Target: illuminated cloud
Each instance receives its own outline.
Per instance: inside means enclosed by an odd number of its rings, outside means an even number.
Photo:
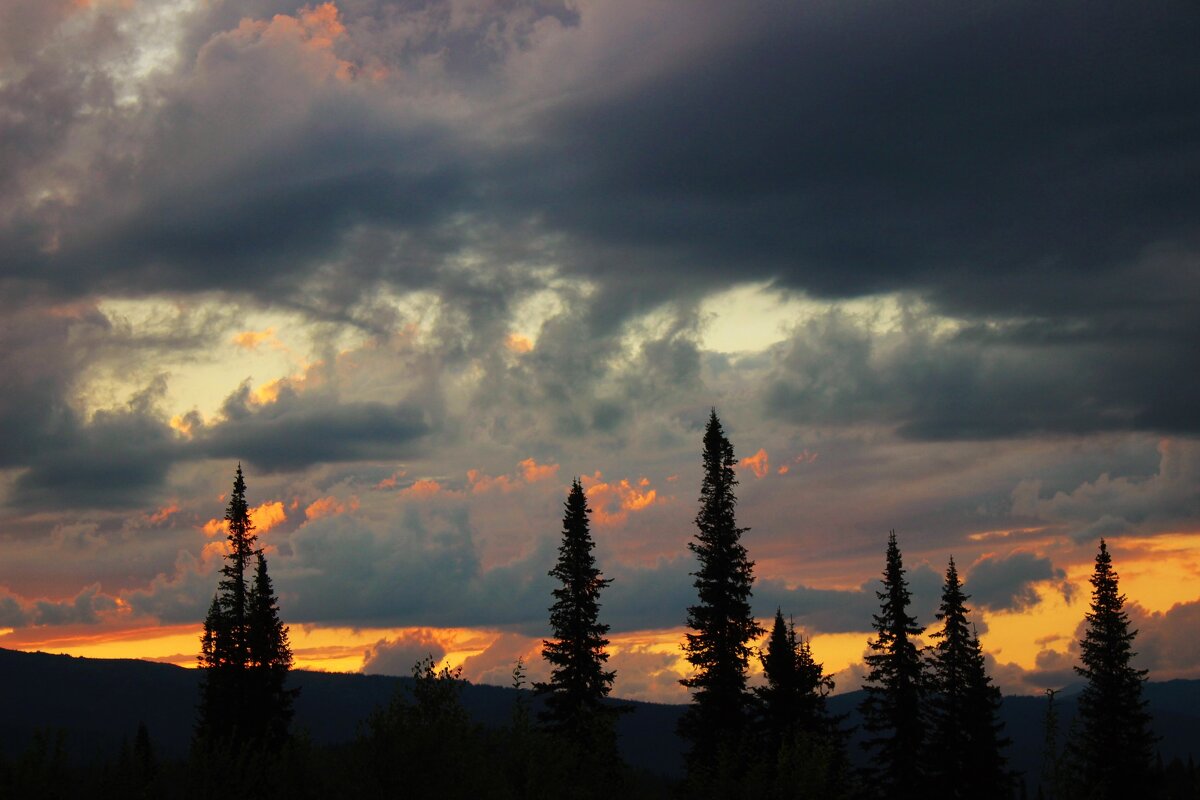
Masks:
[[[739,461],[738,466],[749,467],[752,471],[756,478],[760,479],[766,476],[770,470],[770,465],[768,453],[765,449],[760,448],[754,455],[743,458]]]
[[[275,334],[275,328],[270,327],[261,331],[245,331],[237,333],[232,337],[233,344],[243,349],[252,351],[258,348],[259,344],[267,343],[273,346],[278,347],[282,346]]]
[[[592,475],[581,475],[580,480],[587,496],[589,506],[593,512],[592,519],[595,524],[603,526],[619,526],[626,522],[630,513],[639,512],[662,500],[658,498],[657,490],[651,488],[649,479],[645,477],[639,478],[635,484],[626,478],[614,483],[603,480],[601,472],[597,471]]]
[[[249,516],[257,534],[265,533],[288,518],[282,501],[269,501],[249,509]],[[207,537],[224,536],[228,535],[228,524],[226,520],[213,518],[203,524],[202,531]]]
[[[559,468],[559,464],[539,464],[532,458],[528,458],[519,462],[521,473],[526,482],[532,483],[554,478],[557,474]]]
[[[447,490],[437,480],[421,478],[416,480],[410,485],[399,492],[400,495],[410,497],[422,499],[428,498],[447,493]]]
[[[379,481],[374,487],[376,490],[392,489],[396,487],[400,479],[407,475],[407,470],[397,470],[387,477]]]
[[[528,338],[518,334],[509,334],[505,340],[505,346],[512,352],[518,354],[522,354],[530,352],[533,348],[533,342]]]
[[[165,522],[173,515],[180,511],[180,507],[178,503],[172,503],[156,511],[148,517],[151,522],[156,524]]]
[[[353,510],[359,507],[358,497],[351,498],[349,502],[344,502],[333,496],[327,496],[318,499],[307,505],[304,511],[306,520],[313,520],[332,515],[343,514],[349,510]]]

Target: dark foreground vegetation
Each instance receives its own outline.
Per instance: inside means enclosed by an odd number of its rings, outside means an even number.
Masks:
[[[1131,665],[1134,638],[1107,546],[1100,540],[1077,672],[1081,682],[1069,726],[1063,731],[1061,699],[1051,692],[1041,704],[1041,745],[1036,769],[1016,769],[999,691],[992,683],[955,563],[949,558],[937,622],[927,629],[908,611],[911,600],[897,536],[890,534],[863,691],[851,714],[834,708],[833,682],[780,608],[763,647],[754,646],[764,632],[751,608],[754,569],[736,521],[736,457],[714,410],[703,439],[703,474],[695,540],[697,604],[688,608],[685,653],[694,670],[682,683],[692,690],[692,704],[677,717],[684,765],[681,775],[644,763],[634,767],[619,734],[622,717],[633,709],[608,698],[616,674],[606,668],[608,627],[600,618],[602,592],[609,583],[595,563],[585,493],[575,480],[566,500],[559,557],[548,573],[557,580],[543,655],[552,668],[550,680],[533,686],[536,706],[525,691],[524,664],[516,663],[507,717],[482,725],[463,704],[465,682],[428,658],[343,741],[318,741],[292,724],[301,688],[291,678],[292,655],[262,549],[257,548],[239,465],[226,517],[229,547],[201,639],[199,693],[187,755],[160,757],[147,726],[139,725],[112,756],[85,765],[69,758],[63,733],[39,730],[20,752],[0,760],[0,797],[323,798],[327,797],[558,798],[982,798],[1040,797],[1057,800],[1200,798],[1196,768],[1190,759],[1165,762],[1144,692],[1147,674]],[[765,685],[751,688],[747,680],[752,658],[762,663]]]

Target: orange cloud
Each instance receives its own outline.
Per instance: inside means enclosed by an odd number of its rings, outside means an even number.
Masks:
[[[442,493],[444,490],[443,486],[437,481],[432,479],[419,479],[399,493],[403,495],[421,498],[428,498]]]
[[[524,479],[530,483],[552,478],[556,475],[559,468],[559,464],[546,464],[540,465],[532,458],[528,458],[519,462]]]
[[[282,346],[275,336],[275,327],[269,327],[261,331],[245,331],[237,333],[232,337],[232,343],[238,347],[249,351],[253,351],[257,349],[259,345],[265,342],[269,342],[276,346]]]
[[[173,502],[171,504],[157,511],[149,517],[150,522],[155,524],[165,522],[169,517],[181,510],[177,503]]]
[[[776,472],[781,475],[786,475],[790,471],[790,467],[786,464],[780,466]]]
[[[533,343],[528,337],[513,333],[507,336],[505,342],[505,347],[511,352],[521,354],[530,352],[533,348]]]
[[[518,487],[506,474],[494,478],[475,469],[470,469],[467,473],[467,479],[473,493],[482,493],[494,490],[509,492]]]
[[[261,534],[269,530],[287,519],[283,504],[279,501],[271,501],[251,509],[249,514],[257,532]]]
[[[283,386],[283,379],[278,379],[269,382],[253,390],[251,394],[251,398],[253,402],[259,405],[265,405],[276,402]]]
[[[257,533],[264,533],[287,519],[283,503],[279,501],[269,501],[249,510],[250,519]],[[228,529],[226,520],[213,518],[203,524],[202,531],[206,536],[227,535]]]
[[[491,476],[477,469],[469,469],[467,473],[467,479],[473,493],[481,493],[497,490],[504,492],[510,492],[520,488],[522,484],[513,479],[509,475]],[[559,464],[538,464],[533,457],[517,462],[521,477],[525,483],[534,483],[553,478],[559,470]]]
[[[172,417],[169,422],[169,426],[188,439],[192,438],[194,434],[194,429],[198,419],[196,413],[190,413],[186,415],[177,415]]]
[[[407,471],[402,469],[395,472],[387,478],[382,479],[379,483],[375,484],[374,488],[378,490],[393,488],[397,486],[398,479],[404,477],[407,473]]]
[[[335,42],[346,34],[346,30],[341,21],[337,6],[330,1],[319,5],[302,7],[295,16],[277,14],[269,22],[244,18],[229,37],[240,44],[247,45],[263,42],[273,47],[286,48],[298,45],[313,57],[304,59],[303,65],[315,78],[322,78],[331,75],[340,81],[352,80],[358,70],[355,65],[336,56],[333,52]]]
[[[305,508],[305,516],[309,521],[324,517],[342,514],[349,510],[355,510],[360,506],[357,497],[353,497],[348,504],[342,502],[332,495],[318,499]]]
[[[637,482],[636,486],[626,479],[613,483],[603,481],[601,472],[597,471],[593,476],[584,475],[580,479],[593,512],[593,520],[599,525],[615,525],[624,524],[630,512],[638,512],[655,503],[658,500],[656,490],[649,488],[649,480],[643,477]]]
[[[765,449],[760,448],[758,452],[753,455],[740,460],[739,466],[745,466],[750,467],[756,477],[761,479],[767,475],[770,468],[769,457]]]
[[[325,48],[332,46],[333,41],[345,34],[346,30],[339,18],[339,10],[334,2],[325,2],[318,6],[301,8],[299,12],[299,18],[311,41],[315,46]]]

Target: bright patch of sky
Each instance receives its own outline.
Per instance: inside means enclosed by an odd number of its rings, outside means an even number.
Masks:
[[[344,327],[331,337],[326,330],[318,332],[301,315],[273,310],[252,310],[231,314],[226,303],[215,299],[184,307],[172,300],[154,299],[107,299],[97,306],[113,326],[132,341],[140,343],[147,355],[135,364],[111,360],[98,361],[85,375],[76,393],[80,410],[89,416],[98,410],[122,406],[147,388],[158,378],[165,380],[165,392],[159,402],[161,410],[169,416],[196,410],[206,419],[214,417],[225,399],[245,380],[256,390],[281,378],[297,374],[329,348],[344,349],[360,345],[365,335],[356,329]],[[171,342],[192,327],[200,328],[201,346],[165,348],[155,347],[154,341]]]
[[[894,332],[903,328],[915,315],[939,334],[951,333],[960,326],[958,321],[936,314],[924,303],[903,294],[889,294],[842,300],[819,300],[800,294],[783,292],[766,283],[740,285],[708,297],[699,305],[703,328],[700,344],[706,350],[722,353],[747,353],[758,352],[788,339],[795,328],[809,320],[835,312],[845,315],[867,331],[877,334]]]

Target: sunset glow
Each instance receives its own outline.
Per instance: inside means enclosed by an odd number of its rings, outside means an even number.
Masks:
[[[196,665],[201,626],[226,562],[230,487],[237,466],[300,669],[406,675],[427,654],[473,681],[507,684],[518,657],[538,681],[567,491],[577,477],[589,503],[617,696],[687,703],[684,628],[696,596],[694,551],[705,420],[718,411],[735,451],[736,519],[755,572],[751,611],[766,625],[780,609],[845,692],[859,689],[889,532],[895,530],[921,625],[932,625],[946,565],[954,557],[994,679],[1007,693],[1036,694],[1072,683],[1098,542],[1107,541],[1150,679],[1200,677],[1200,370],[1200,177],[1194,131],[1194,15],[1121,6],[1085,24],[1033,4],[1003,4],[986,15],[951,5],[913,15],[890,6],[611,0],[247,3],[5,0],[0,18],[0,648]]]

